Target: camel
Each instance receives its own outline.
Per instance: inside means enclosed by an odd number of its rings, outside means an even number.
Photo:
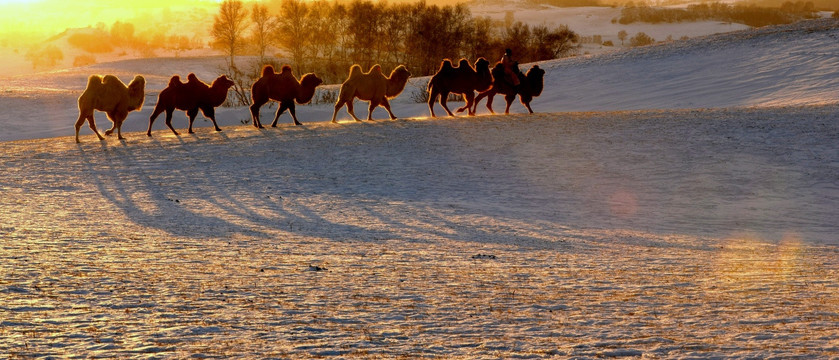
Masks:
[[[79,117],[75,124],[75,141],[79,143],[79,131],[83,123],[87,120],[90,128],[97,135],[100,141],[105,139],[97,132],[94,116],[94,110],[106,112],[108,118],[114,125],[104,133],[110,136],[116,128],[119,140],[125,139],[121,134],[121,126],[129,112],[141,109],[145,98],[144,89],[146,80],[138,74],[127,86],[115,76],[111,75],[100,76],[94,75],[89,77],[87,86],[83,93],[78,99]]]
[[[466,104],[465,108],[470,110],[468,115],[474,115],[474,111],[472,111],[472,104],[475,96],[474,91],[482,92],[488,89],[492,84],[492,75],[489,68],[489,62],[484,58],[479,58],[475,63],[474,69],[466,59],[461,59],[458,67],[453,67],[450,59],[445,59],[442,63],[440,68],[435,75],[433,75],[428,85],[428,89],[429,95],[428,104],[430,111],[432,117],[436,117],[433,107],[434,102],[439,95],[440,98],[439,103],[450,116],[455,116],[447,106],[447,100],[449,93],[462,94],[466,100]]]
[[[519,72],[517,64],[514,68],[516,74],[519,78],[520,82],[519,87],[515,87],[504,78],[504,71],[502,63],[497,63],[492,71],[494,77],[493,84],[489,89],[478,94],[474,103],[474,112],[482,98],[488,97],[486,106],[493,114],[495,113],[491,106],[495,94],[505,94],[506,105],[505,114],[509,114],[510,107],[516,95],[519,95],[521,103],[525,106],[530,113],[533,113],[530,103],[534,97],[539,96],[544,88],[543,79],[545,71],[534,64],[526,74]],[[465,107],[457,110],[462,111]]]
[[[166,111],[166,117],[165,122],[167,126],[176,136],[180,134],[171,126],[172,116],[175,109],[186,111],[189,120],[188,133],[193,134],[193,124],[199,110],[212,121],[216,131],[221,131],[216,122],[214,108],[221,105],[226,99],[229,88],[235,84],[225,74],[219,77],[209,86],[197,78],[195,74],[189,73],[187,83],[182,83],[178,74],[172,77],[167,87],[160,92],[157,103],[149,119],[149,124],[147,136],[151,137],[152,126],[158,115]]]
[[[291,66],[287,65],[283,66],[280,74],[276,74],[272,65],[266,65],[263,69],[261,78],[253,84],[252,91],[253,103],[250,107],[254,127],[263,128],[259,118],[259,108],[270,100],[281,102],[271,126],[276,127],[279,118],[286,109],[288,109],[295,125],[301,125],[296,116],[295,103],[304,104],[310,102],[314,95],[316,87],[324,82],[313,73],[305,74],[299,82],[292,72]]]
[[[364,73],[358,64],[353,64],[350,69],[350,74],[341,87],[338,99],[335,105],[332,119],[332,123],[336,123],[337,111],[346,104],[348,113],[357,121],[361,121],[353,112],[353,102],[356,97],[369,103],[368,121],[372,121],[372,113],[377,106],[382,105],[388,112],[391,119],[395,120],[396,116],[392,113],[388,99],[394,98],[402,92],[411,74],[404,65],[400,65],[394,69],[389,77],[385,77],[381,70],[381,66],[377,64],[372,67],[369,72]]]

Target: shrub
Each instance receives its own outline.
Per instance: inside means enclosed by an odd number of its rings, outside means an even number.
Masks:
[[[49,45],[43,48],[36,48],[32,49],[26,53],[25,58],[33,64],[33,68],[46,67],[51,67],[56,65],[59,61],[63,60],[63,54],[57,46],[53,45]]]
[[[622,9],[618,23],[627,24],[635,22],[660,23],[665,22],[669,23],[687,21],[710,20],[736,22],[755,27],[778,24],[787,24],[801,19],[814,18],[818,16],[812,2],[798,1],[794,3],[787,1],[777,8],[762,7],[754,5],[737,4],[733,5],[719,2],[695,4],[688,5],[686,9],[661,8],[644,5],[638,6],[630,5]]]
[[[85,33],[78,33],[70,35],[67,40],[70,45],[77,48],[90,53],[110,53],[113,49],[104,32],[103,34]]]
[[[428,80],[425,81],[419,81],[412,83],[414,84],[409,83],[413,88],[411,91],[411,100],[416,103],[428,103],[429,95],[427,89],[428,84]]]
[[[89,65],[96,64],[96,60],[94,56],[90,55],[79,55],[74,58],[73,65],[75,67],[79,67]]]
[[[643,32],[639,32],[634,36],[630,39],[630,46],[636,47],[637,46],[643,46],[653,44],[656,40]]]
[[[608,40],[602,43],[603,46],[610,46],[608,47],[614,46],[613,42],[610,40]]]

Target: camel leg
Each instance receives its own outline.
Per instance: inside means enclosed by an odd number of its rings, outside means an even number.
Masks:
[[[384,98],[381,105],[386,109],[390,116],[391,120],[395,120],[398,118],[392,113],[391,108],[389,102],[387,99],[388,98]]]
[[[374,109],[379,106],[379,99],[371,99],[368,108],[368,116],[367,120],[369,121],[373,121],[372,116]]]
[[[111,135],[115,129],[117,132],[119,141],[124,139],[121,134],[121,126],[123,122],[127,116],[127,110],[125,113],[119,112],[111,114],[108,114],[108,118],[112,121],[113,125],[110,129],[105,132],[106,135]]]
[[[210,106],[201,109],[202,114],[207,118],[209,118],[212,122],[214,126],[214,130],[218,132],[222,131],[222,130],[217,124],[217,122],[215,118],[215,114],[214,107]]]
[[[116,121],[115,123],[116,114],[108,113],[106,113],[108,118],[112,123],[112,127],[109,129],[105,131],[105,135],[108,136],[110,136],[116,128]]]
[[[478,104],[483,98],[487,97],[490,92],[491,91],[486,91],[478,94],[476,98],[474,99],[473,108],[468,110],[473,113],[476,113]]]
[[[532,99],[532,96],[524,96],[520,95],[520,100],[521,102],[532,115],[533,111],[530,106],[530,103]]]
[[[76,143],[80,143],[79,136],[79,132],[82,125],[86,119],[86,117],[82,114],[80,114],[79,117],[75,123],[74,127],[75,129],[75,139]]]
[[[346,103],[347,109],[347,113],[352,116],[352,117],[355,121],[359,122],[361,121],[354,113],[354,106],[353,101],[349,101]]]
[[[168,128],[172,131],[175,136],[179,135],[179,133],[173,128],[172,123],[172,118],[174,110],[174,108],[170,109],[166,109],[166,114],[165,123]]]
[[[87,119],[90,129],[97,135],[100,141],[105,139],[98,132],[95,123],[93,113],[85,115],[81,112],[79,118],[76,122],[75,127],[76,142],[78,143],[80,142],[78,136],[79,130],[84,123]]]
[[[515,99],[515,94],[511,94],[513,95],[506,95],[505,97],[506,103],[505,114],[509,114],[509,110],[511,106],[511,105]]]
[[[468,110],[468,113],[471,117],[471,115],[475,115],[475,113],[472,109],[474,100],[475,99],[475,95],[474,91],[469,91],[463,94],[466,99],[466,102],[464,106],[459,108],[454,111],[457,113],[461,113],[464,111]]]
[[[280,102],[280,105],[276,113],[273,121],[271,125],[271,127],[277,127],[279,117],[283,114],[288,107],[287,103],[283,102]]]
[[[298,120],[296,116],[296,107],[294,102],[292,101],[290,105],[289,106],[289,111],[291,115],[295,125],[298,126],[302,125]]]
[[[464,95],[466,102],[465,106],[464,107],[457,110],[457,112],[462,112],[463,109],[469,109],[468,115],[470,116],[474,116],[476,111],[472,111],[472,105],[475,99],[475,95],[473,91],[469,91],[464,94]]]
[[[254,103],[250,106],[250,110],[252,115],[253,125],[257,128],[263,128],[261,123],[259,113],[259,109],[268,101],[263,99],[253,99]]]
[[[160,114],[166,110],[162,107],[164,106],[159,106],[160,102],[159,104],[155,106],[154,110],[149,119],[149,124],[147,132],[147,136],[150,137],[152,136],[151,132],[153,123]]]
[[[334,107],[334,110],[332,118],[331,123],[337,123],[336,118],[337,118],[337,114],[340,109],[344,104],[345,103],[341,100],[339,100]]]
[[[487,102],[486,106],[489,111],[493,114],[495,114],[494,110],[492,109],[492,105],[494,98],[495,93],[491,93],[487,95]]]
[[[125,119],[125,117],[124,117],[116,122],[115,121],[115,125],[117,132],[119,141],[120,140],[122,140],[126,139],[121,135],[121,126],[123,122]]]
[[[450,117],[453,117],[454,115],[451,111],[447,106],[447,101],[449,94],[449,92],[441,92],[440,103],[441,105]]]
[[[534,113],[530,105],[530,101],[522,101],[522,103],[531,114]]]
[[[428,100],[428,106],[430,111],[430,115],[432,118],[436,117],[435,113],[434,112],[433,106],[436,99],[439,94],[436,90],[432,88],[429,95]]]
[[[197,116],[198,112],[198,108],[194,108],[187,111],[187,113],[189,120],[188,133],[190,134],[194,134],[193,128],[193,124],[195,119]]]

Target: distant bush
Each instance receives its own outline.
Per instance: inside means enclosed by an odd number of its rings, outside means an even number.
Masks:
[[[837,10],[832,14],[832,18],[836,18],[839,19],[839,10]]]
[[[75,67],[79,67],[89,65],[96,64],[96,60],[94,56],[90,55],[79,55],[74,58],[73,65]]]
[[[411,100],[416,103],[428,103],[429,95],[427,91],[427,87],[429,82],[428,80],[424,81],[419,81],[411,85],[413,88],[410,93]]]
[[[614,46],[614,43],[610,40],[608,40],[604,42],[601,44],[604,46]]]
[[[598,0],[528,0],[525,2],[530,4],[545,5],[549,5],[559,7],[575,7],[598,6],[603,6],[605,5]]]
[[[43,48],[36,48],[32,49],[26,53],[25,58],[33,64],[33,68],[36,69],[42,67],[51,67],[56,65],[59,61],[63,60],[63,54],[57,46],[53,45],[49,45]]]
[[[69,36],[67,40],[70,45],[77,48],[90,53],[108,53],[114,50],[107,38],[107,35],[103,34],[87,33],[77,33]]]
[[[628,40],[630,40],[630,46],[634,47],[639,46],[643,46],[653,44],[656,40],[643,32],[640,32]]]
[[[311,102],[312,105],[327,104],[335,104],[337,101],[339,93],[339,89],[335,88],[331,89],[319,89],[321,88],[315,90],[315,94]]]
[[[622,24],[629,24],[634,22],[659,23],[670,23],[688,21],[713,20],[741,23],[750,26],[757,27],[769,25],[791,23],[803,19],[819,17],[811,0],[807,2],[799,1],[794,3],[787,1],[777,8],[761,7],[754,5],[745,5],[739,4],[733,5],[717,2],[688,5],[686,9],[649,7],[645,5],[639,6],[628,6],[622,9],[618,22]]]

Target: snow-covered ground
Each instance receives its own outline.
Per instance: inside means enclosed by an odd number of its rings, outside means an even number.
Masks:
[[[25,357],[208,357],[311,358],[337,356],[351,358],[509,358],[646,356],[651,357],[823,357],[839,355],[839,242],[837,238],[839,106],[822,107],[620,112],[494,116],[435,120],[421,119],[340,124],[316,123],[257,131],[247,127],[229,127],[219,134],[202,127],[195,136],[133,134],[124,142],[87,140],[79,146],[68,137],[2,143],[0,262],[0,354]]]
[[[633,109],[666,109],[827,104],[839,102],[839,27],[836,20],[828,19],[783,26],[755,29],[715,35],[594,56],[579,57],[539,63],[546,71],[544,94],[533,101],[533,109],[539,112],[628,110]],[[159,91],[166,87],[170,75],[194,72],[208,83],[221,73],[226,61],[221,57],[197,58],[161,58],[107,63],[49,73],[6,78],[0,85],[0,106],[4,111],[0,118],[0,140],[11,140],[61,136],[73,133],[72,126],[78,116],[75,100],[82,92],[90,73],[115,74],[128,83],[135,74],[143,74],[147,80],[145,105],[142,111],[130,113],[123,130],[145,131]],[[428,116],[427,105],[413,101],[413,94],[425,90],[426,77],[411,80],[402,95],[393,101],[398,117]],[[333,109],[330,104],[297,107],[302,122],[329,121]],[[248,110],[244,108],[220,108],[218,116],[221,127],[239,125],[250,118]],[[177,112],[173,121],[176,127],[185,127],[186,119],[182,112]],[[96,113],[101,128],[110,126],[103,113]],[[276,107],[263,109],[263,117],[269,117]],[[495,108],[503,111],[503,99],[497,98]],[[517,103],[512,108],[512,112],[524,112],[524,108]],[[377,118],[386,118],[385,110],[378,108]],[[163,121],[157,121],[154,129],[164,129]],[[208,121],[198,120],[197,126],[210,126]],[[340,111],[341,119],[349,119],[345,112]],[[92,134],[85,125],[83,134]],[[489,112],[481,105],[480,114]],[[362,105],[359,113],[367,113]],[[323,88],[336,90],[335,85]],[[520,66],[526,71],[530,64]],[[281,120],[290,122],[288,115]]]
[[[411,103],[408,91],[394,102],[398,121],[328,123],[331,105],[301,106],[297,112],[304,126],[292,127],[286,114],[279,129],[258,130],[239,122],[248,116],[244,108],[222,109],[219,134],[203,126],[193,135],[173,136],[159,119],[152,139],[139,132],[100,142],[86,128],[80,145],[72,141],[75,101],[88,73],[112,70],[127,81],[136,71],[148,75],[150,96],[143,111],[129,115],[127,129],[144,130],[157,93],[174,67],[192,68],[209,81],[213,66],[161,61],[139,69],[122,62],[6,82],[0,101],[2,139],[27,139],[0,142],[0,355],[11,358],[102,357],[129,358],[569,358],[634,357],[661,358],[826,358],[839,356],[839,130],[839,23],[832,20],[753,30],[599,56],[542,63],[547,70],[545,93],[532,102],[537,114],[492,115],[428,119],[426,105]]]
[[[596,54],[613,51],[620,50],[622,45],[629,46],[628,39],[640,32],[644,33],[659,41],[664,41],[669,37],[676,40],[685,37],[692,38],[713,34],[748,29],[747,25],[714,21],[699,21],[693,22],[653,24],[637,22],[630,24],[622,24],[612,21],[620,18],[622,7],[557,7],[545,5],[524,6],[520,3],[514,2],[502,2],[504,3],[475,4],[470,7],[473,16],[484,17],[499,21],[504,21],[508,13],[513,13],[513,20],[532,25],[545,25],[551,27],[565,25],[581,36],[585,37],[600,36],[603,41],[612,41],[614,46],[602,46],[598,44],[583,44],[582,54],[589,53]],[[628,35],[627,40],[622,42],[617,34],[621,31],[626,31]]]

